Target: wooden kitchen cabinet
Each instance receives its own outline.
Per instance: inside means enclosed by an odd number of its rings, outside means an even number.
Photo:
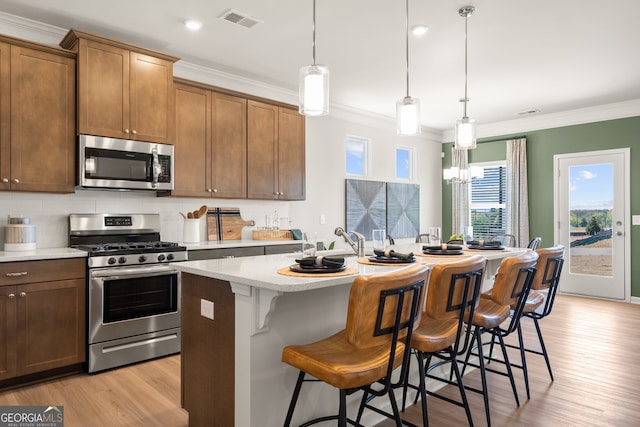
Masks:
[[[40,192],[73,193],[75,186],[75,126],[76,104],[75,53],[4,36],[0,36],[0,190]]]
[[[0,349],[0,381],[79,364],[86,360],[86,286],[85,257],[59,260],[0,263]]]
[[[248,101],[248,115],[247,129],[248,149],[247,153],[248,163],[247,183],[248,187],[248,199],[297,200],[305,200],[305,129],[304,116],[300,115],[297,110],[255,101]]]
[[[173,144],[172,140],[174,121],[175,96],[173,84],[173,64],[179,58],[76,30],[70,30],[60,44],[62,47],[76,51],[78,55],[78,133],[144,141]]]
[[[175,172],[174,189],[171,194],[177,196],[226,198],[246,198],[247,184],[246,172],[247,168],[246,159],[247,146],[246,137],[246,110],[247,100],[241,97],[224,94],[191,85],[176,83],[176,125],[174,166]]]

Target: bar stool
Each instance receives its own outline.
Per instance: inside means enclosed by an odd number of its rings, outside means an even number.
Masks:
[[[416,264],[393,272],[366,276],[359,276],[354,280],[350,292],[345,329],[325,339],[305,345],[289,345],[282,350],[282,361],[300,370],[284,425],[289,427],[302,384],[306,381],[322,381],[339,389],[339,414],[317,418],[301,425],[305,426],[337,418],[339,427],[345,427],[347,423],[355,424],[346,415],[346,396],[360,390],[365,390],[362,406],[368,394],[378,396],[389,395],[397,426],[402,425],[393,390],[404,382],[407,373],[406,368],[411,349],[399,339],[404,338],[410,342],[412,332],[419,323],[425,294],[424,287],[429,279],[430,271],[428,267]],[[397,384],[392,381],[392,372],[399,366],[403,366]],[[305,379],[306,374],[312,375],[313,379]],[[358,417],[363,414],[361,406]],[[375,383],[380,384],[375,388],[371,385]]]
[[[507,347],[515,348],[531,353],[544,356],[551,380],[554,380],[549,358],[538,321],[548,316],[552,310],[564,261],[565,246],[561,245],[535,250],[539,257],[537,261],[537,272],[533,280],[530,293],[525,304],[523,311],[523,316],[532,319],[535,326],[541,351],[540,350],[524,347],[521,325],[519,322],[517,329],[518,333],[518,346],[507,344]],[[526,369],[526,361],[519,365],[511,364],[514,366],[523,369],[526,390],[528,400],[530,397],[528,378],[528,373]],[[542,310],[538,309],[542,306]]]
[[[480,368],[482,389],[465,386],[465,389],[483,394],[487,426],[491,425],[486,375],[487,371],[499,374],[509,378],[517,405],[519,406],[519,400],[504,339],[517,329],[536,269],[537,253],[530,250],[520,255],[506,258],[502,261],[491,292],[489,297],[479,298],[479,302],[472,318],[469,318],[473,332],[473,337],[465,358],[462,375],[467,365]],[[484,355],[481,336],[485,333],[491,334],[491,341],[486,343],[492,347],[488,355]],[[505,364],[506,372],[493,369],[485,366],[485,358],[490,361],[494,361]],[[497,338],[502,352],[502,359],[493,358],[493,346]],[[472,364],[469,359],[472,354],[478,356],[478,364]],[[521,350],[521,358],[525,366],[524,350]],[[502,325],[511,315],[511,319],[504,328]],[[477,347],[477,353],[472,352]]]
[[[460,406],[464,407],[470,427],[473,425],[471,414],[462,380],[456,359],[467,352],[471,330],[465,326],[464,318],[473,316],[482,284],[487,261],[484,257],[474,256],[460,261],[435,265],[432,271],[428,288],[425,310],[422,314],[420,324],[413,333],[410,345],[416,355],[420,380],[419,387],[408,383],[404,387],[403,408],[406,396],[407,386],[418,391],[414,405],[420,395],[422,406],[423,426],[428,426],[427,394]],[[461,400],[456,401],[437,393],[426,390],[425,378],[427,378],[458,386]],[[451,375],[455,375],[455,382],[430,374],[433,369],[451,362]],[[430,366],[433,357],[437,358],[437,363]]]

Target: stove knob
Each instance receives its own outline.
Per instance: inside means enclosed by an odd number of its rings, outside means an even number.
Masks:
[[[119,263],[122,264],[126,263],[127,262],[127,258],[125,257],[120,257],[118,260]]]
[[[163,261],[165,260],[165,256],[164,254],[160,254],[157,259],[159,260],[157,261]]]
[[[167,256],[167,260],[170,261],[174,259],[174,255],[172,254],[168,254]]]
[[[116,263],[116,258],[114,257],[110,257],[109,259],[108,257],[107,263],[111,265]]]
[[[147,261],[147,257],[145,255],[141,255],[138,259],[138,261],[142,263],[143,262]]]

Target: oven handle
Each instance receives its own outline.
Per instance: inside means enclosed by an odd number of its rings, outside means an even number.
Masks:
[[[128,278],[135,277],[146,277],[150,276],[171,274],[175,273],[179,273],[179,271],[168,266],[148,266],[138,267],[140,266],[132,268],[118,268],[96,269],[90,270],[90,276],[93,278],[104,277],[108,277],[115,280],[126,277]]]

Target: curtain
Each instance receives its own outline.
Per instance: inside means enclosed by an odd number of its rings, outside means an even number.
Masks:
[[[470,182],[465,183],[453,182],[452,185],[452,227],[451,234],[462,234],[464,226],[471,226],[470,215]],[[468,154],[467,150],[459,150],[452,147],[452,166],[468,170]]]
[[[526,247],[529,241],[528,201],[527,180],[526,138],[520,138],[506,141],[507,153],[507,160],[506,164],[507,174],[506,217],[506,233],[514,235],[516,239],[516,245],[520,247]]]

